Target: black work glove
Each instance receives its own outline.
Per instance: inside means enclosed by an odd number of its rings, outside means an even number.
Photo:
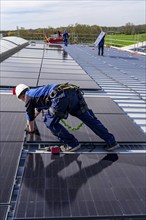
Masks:
[[[28,127],[26,127],[24,131],[27,133],[25,134],[33,134],[40,135],[40,133],[38,129],[36,127],[33,131],[29,131]]]
[[[25,126],[27,127],[23,130],[27,133],[25,134],[34,134],[35,133],[35,129],[34,131],[29,131],[28,126]]]

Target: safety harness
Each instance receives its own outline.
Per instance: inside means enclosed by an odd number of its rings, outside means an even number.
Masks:
[[[85,112],[88,108],[86,103],[83,97],[83,93],[78,86],[71,84],[67,83],[65,84],[61,84],[56,87],[51,93],[48,98],[51,99],[55,98],[58,95],[64,91],[70,89],[75,89],[78,95],[80,107],[79,111],[75,113],[79,115]],[[62,124],[70,130],[75,131],[75,130],[79,130],[82,126],[84,123],[82,122],[77,125],[77,127],[73,127],[65,122],[64,120],[65,119],[68,117],[68,113],[65,113],[63,116],[61,112],[56,112],[54,111],[53,113],[62,118],[65,118],[63,119],[61,119]],[[68,106],[68,111],[70,108],[70,106]],[[70,99],[70,104],[71,102],[71,101]],[[71,98],[72,100],[72,97],[70,97]]]
[[[59,94],[65,90],[72,89],[79,90],[79,87],[75,85],[67,83],[63,84],[61,84],[56,87],[50,94],[49,96],[52,100],[54,98]]]

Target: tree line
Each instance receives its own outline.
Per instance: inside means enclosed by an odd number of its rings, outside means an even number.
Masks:
[[[50,27],[46,28],[28,29],[22,28],[15,30],[2,31],[0,32],[1,34],[2,32],[3,36],[18,36],[22,37],[26,39],[33,39],[43,40],[45,35],[47,37],[48,37],[55,33],[57,33],[58,30],[63,33],[64,30],[66,30],[73,35],[74,35],[74,39],[77,35],[79,39],[79,37],[84,35],[86,39],[86,36],[89,36],[87,37],[93,36],[97,37],[101,31],[103,31],[110,35],[111,34],[123,34],[127,35],[140,34],[146,33],[146,24],[138,25],[134,25],[134,24],[129,22],[123,26],[117,27],[110,27],[94,25],[79,24],[77,23],[74,25],[69,25],[65,27],[60,27],[56,28]]]

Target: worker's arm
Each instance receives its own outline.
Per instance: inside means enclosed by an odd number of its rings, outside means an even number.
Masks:
[[[35,126],[35,119],[33,120],[31,121],[27,120],[27,124],[28,130],[30,133],[33,132],[31,133],[35,132],[36,127]],[[35,110],[35,118],[40,114],[40,110],[39,112],[36,108]]]
[[[39,115],[41,111],[38,111],[36,108],[35,110],[35,118]]]

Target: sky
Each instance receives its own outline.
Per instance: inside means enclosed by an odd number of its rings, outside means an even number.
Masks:
[[[98,0],[87,0],[89,1],[81,0],[44,0],[14,0],[1,0],[1,8],[0,6],[1,13],[1,17],[0,30],[16,30],[18,26],[20,28],[22,27],[26,29],[46,28],[51,27],[56,28],[58,27],[79,24],[95,25],[111,27],[109,26],[122,26],[129,22],[137,25],[146,23],[146,0]]]

